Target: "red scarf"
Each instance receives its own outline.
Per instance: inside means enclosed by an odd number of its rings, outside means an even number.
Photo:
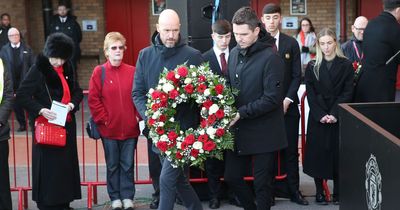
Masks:
[[[66,104],[70,103],[71,99],[71,96],[69,87],[67,82],[64,76],[63,71],[63,66],[58,66],[60,67],[53,67],[53,68],[57,74],[61,81],[63,89],[63,96],[61,100],[61,103]],[[68,113],[67,117],[67,121],[69,122],[71,121],[71,117],[69,113]]]
[[[301,30],[299,34],[300,35],[300,39],[302,46],[305,46],[305,35],[303,31]]]

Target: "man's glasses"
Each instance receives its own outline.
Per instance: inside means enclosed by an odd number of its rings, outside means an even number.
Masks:
[[[364,31],[365,29],[366,28],[361,28],[353,27],[357,30],[360,31]]]
[[[110,48],[110,49],[115,51],[115,50],[119,49],[120,50],[125,50],[125,46],[113,46],[111,47]]]

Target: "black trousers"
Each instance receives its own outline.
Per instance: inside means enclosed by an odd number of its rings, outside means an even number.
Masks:
[[[152,184],[154,189],[153,197],[159,198],[160,194],[160,179],[161,169],[162,167],[159,155],[152,150],[153,144],[151,140],[148,136],[149,131],[147,127],[146,126],[142,133],[146,136],[147,140],[148,157],[149,165],[149,173],[152,180]]]
[[[225,180],[233,191],[243,206],[245,210],[269,210],[271,205],[271,199],[273,187],[272,185],[274,177],[275,152],[263,153],[259,154],[238,156],[235,152],[231,151],[226,151],[225,170],[225,175],[224,173]],[[252,160],[254,160],[254,187],[257,206],[255,203],[253,194],[250,188],[243,179],[246,173],[246,168],[252,164]]]
[[[42,203],[38,202],[37,201],[37,205],[38,209],[43,210],[68,210],[69,208],[69,203],[62,204],[58,205],[43,205]]]
[[[9,152],[9,148],[8,141],[6,140],[4,141],[0,141],[0,210],[11,210],[12,208],[11,194],[10,189],[9,168],[8,160]]]
[[[24,109],[17,103],[14,103],[13,108],[15,115],[16,118],[21,128],[22,127],[26,127],[26,122]]]
[[[216,159],[217,158],[210,158],[205,161],[206,168],[206,174],[208,179],[209,197],[211,199],[217,199],[220,197],[221,189],[221,183],[220,179],[224,174],[224,161]]]
[[[288,143],[288,147],[282,150],[282,155],[284,160],[283,165],[285,167],[287,175],[287,182],[290,194],[292,195],[299,190],[299,159],[298,144],[299,134],[299,116],[287,115],[285,117],[285,122],[286,134]]]

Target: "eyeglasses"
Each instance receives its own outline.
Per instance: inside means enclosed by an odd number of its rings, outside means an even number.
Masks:
[[[18,34],[11,34],[7,36],[11,37],[15,37],[20,35]]]
[[[121,50],[125,50],[125,46],[113,46],[109,48],[112,50],[117,50],[117,49]]]
[[[355,29],[359,31],[364,31],[366,29],[364,28],[358,28],[354,26]]]
[[[302,24],[300,25],[305,27],[307,26],[310,26],[310,24]]]

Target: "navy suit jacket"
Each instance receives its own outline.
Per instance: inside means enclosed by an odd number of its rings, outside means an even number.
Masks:
[[[209,66],[210,68],[213,72],[214,73],[222,76],[222,72],[219,64],[215,53],[212,47],[211,49],[210,49],[204,53],[203,52],[203,57],[206,62],[209,62]]]

